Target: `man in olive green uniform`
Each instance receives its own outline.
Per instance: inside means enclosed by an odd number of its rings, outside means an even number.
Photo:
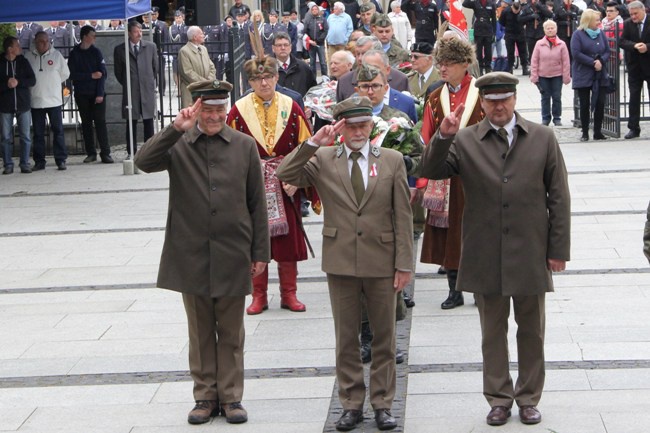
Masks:
[[[394,37],[394,32],[390,18],[385,14],[375,14],[372,19],[371,26],[372,34],[379,39],[382,44],[384,50],[388,56],[391,67],[397,67],[402,63],[409,61],[410,57],[408,51],[406,51]]]

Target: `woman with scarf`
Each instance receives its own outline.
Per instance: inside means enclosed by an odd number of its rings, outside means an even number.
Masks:
[[[600,28],[601,14],[597,11],[588,9],[583,12],[579,26],[571,40],[573,90],[577,90],[580,104],[580,118],[582,130],[581,141],[589,141],[589,134],[590,112],[593,111],[593,140],[602,140],[606,139],[601,130],[604,114],[604,101],[609,77],[606,68],[610,53],[609,45],[604,34]]]
[[[570,70],[571,66],[567,45],[557,35],[557,24],[551,20],[547,20],[543,25],[545,36],[537,42],[532,52],[531,65],[531,82],[537,86],[541,94],[542,123],[548,126],[552,119],[555,126],[561,126],[562,103],[561,98],[562,86],[571,82]]]

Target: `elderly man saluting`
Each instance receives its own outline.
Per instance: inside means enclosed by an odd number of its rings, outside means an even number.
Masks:
[[[336,425],[338,431],[352,431],[363,419],[363,407],[366,391],[359,338],[363,294],[366,301],[368,317],[374,334],[369,392],[377,426],[380,430],[391,430],[398,425],[390,412],[395,393],[396,381],[395,352],[396,348],[395,327],[396,292],[401,291],[410,280],[413,264],[412,218],[406,172],[402,155],[395,150],[370,146],[369,137],[373,127],[371,102],[368,98],[356,96],[337,104],[333,113],[336,123],[324,127],[284,158],[276,173],[282,181],[301,187],[316,186],[322,201],[324,212],[322,267],[327,276],[336,337],[336,370],[343,413]],[[340,131],[345,145],[329,146]]]
[[[541,422],[541,414],[536,407],[541,398],[544,382],[545,293],[553,290],[552,273],[563,271],[570,252],[570,197],[565,164],[556,138],[551,128],[527,121],[515,112],[517,78],[508,73],[494,72],[483,76],[476,81],[486,118],[476,124],[459,130],[465,106],[461,104],[444,118],[422,157],[422,176],[432,179],[443,179],[458,174],[462,180],[465,196],[465,207],[462,224],[462,249],[457,284],[465,291],[474,293],[479,312],[482,334],[483,374],[483,393],[492,408],[487,417],[488,425],[501,425],[507,422],[514,401],[518,404],[520,421],[525,424],[535,424]],[[514,387],[510,374],[507,336],[511,299],[518,327],[517,336],[519,375]]]
[[[213,415],[224,414],[228,423],[247,422],[247,413],[241,404],[244,378],[244,314],[245,298],[251,291],[251,278],[261,274],[269,260],[270,248],[268,236],[267,209],[260,161],[254,139],[225,125],[228,97],[233,85],[222,81],[200,81],[187,86],[195,102],[191,107],[182,109],[171,124],[147,141],[135,156],[135,164],[145,172],[168,171],[170,179],[168,216],[157,286],[181,292],[188,321],[190,374],[194,382],[193,394],[196,404],[187,417],[190,424],[207,423]]]

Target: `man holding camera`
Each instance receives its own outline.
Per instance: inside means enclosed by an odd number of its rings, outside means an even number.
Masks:
[[[528,52],[526,44],[526,39],[523,25],[519,20],[522,8],[521,4],[519,0],[515,0],[510,8],[503,9],[499,19],[500,24],[505,28],[505,37],[508,62],[508,72],[512,73],[515,60],[515,46],[517,48],[522,68],[522,75],[530,75],[528,64]]]

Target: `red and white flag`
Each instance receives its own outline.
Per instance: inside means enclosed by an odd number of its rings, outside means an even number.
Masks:
[[[443,12],[443,14],[449,23],[449,28],[457,33],[462,36],[465,40],[469,40],[469,36],[468,32],[467,23],[465,16],[463,12],[462,3],[460,0],[448,0],[448,10]]]

